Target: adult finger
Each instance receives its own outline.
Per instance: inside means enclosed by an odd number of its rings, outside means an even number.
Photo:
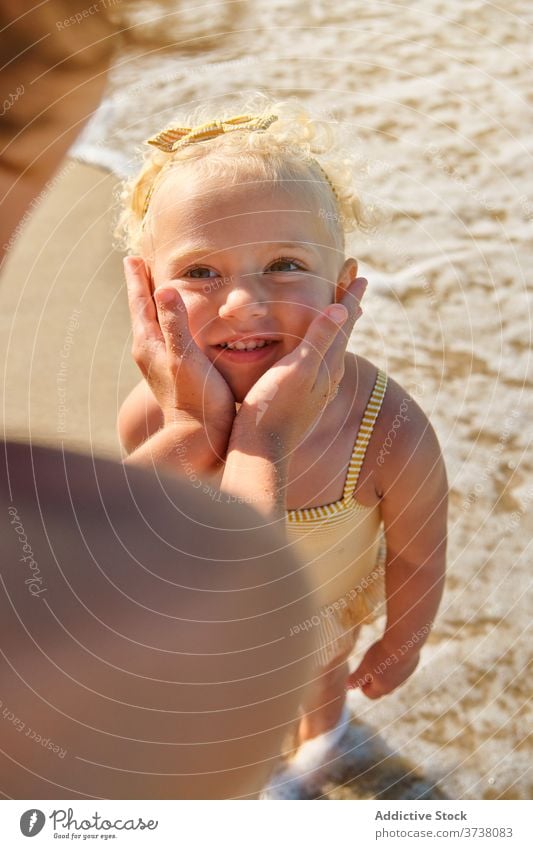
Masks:
[[[185,307],[182,298],[174,286],[161,286],[154,293],[159,324],[165,341],[167,352],[180,359],[186,354],[190,357],[198,354],[198,349],[191,336]]]
[[[163,337],[158,323],[157,314],[144,261],[141,256],[127,256],[123,263],[127,287],[129,307],[134,339],[134,343],[152,340],[163,341]]]
[[[348,312],[345,307],[339,304],[329,306],[311,322],[304,337],[301,342],[285,360],[299,362],[306,359],[317,373],[326,353],[340,332],[348,317]]]
[[[357,278],[352,283],[341,301],[331,305],[312,322],[301,344],[296,350],[299,354],[310,355],[317,364],[326,358],[326,363],[330,368],[337,357],[342,362],[345,349],[355,322],[362,313],[360,302],[366,288],[367,282],[365,278]],[[314,350],[315,357],[311,356]]]
[[[360,304],[368,283],[365,278],[357,278],[350,285],[343,297],[339,302],[342,305],[348,310],[348,318],[342,326],[341,332],[335,337],[324,358],[329,373],[334,374],[337,366],[340,366],[344,361],[345,351],[355,324],[362,314],[362,310]]]
[[[368,284],[368,280],[363,277],[353,279],[340,302],[348,305],[349,301],[355,298],[356,302],[360,306],[363,297],[366,291]]]

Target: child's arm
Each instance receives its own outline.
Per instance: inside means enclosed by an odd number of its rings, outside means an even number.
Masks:
[[[436,435],[428,419],[413,399],[392,381],[393,408],[407,407],[389,454],[384,455],[378,482],[382,497],[381,506],[387,544],[386,576],[387,616],[386,628],[382,638],[369,649],[358,668],[350,675],[348,687],[360,687],[368,698],[377,698],[392,691],[410,676],[418,664],[421,648],[429,634],[442,596],[445,571],[448,486],[444,464]]]
[[[187,468],[202,472],[214,472],[224,459],[235,413],[235,399],[226,381],[195,344],[190,334],[185,308],[177,290],[169,286],[160,287],[156,293],[152,292],[144,261],[139,257],[127,257],[124,263],[133,333],[132,354],[148,385],[143,398],[139,398],[139,418],[144,408],[147,415],[146,436],[156,428],[157,406],[160,410],[159,423],[172,431],[173,443],[156,433],[130,455],[130,462],[140,465],[163,465],[180,474],[186,474]],[[122,428],[132,430],[132,411],[127,406],[123,413]],[[143,434],[130,433],[132,443]]]

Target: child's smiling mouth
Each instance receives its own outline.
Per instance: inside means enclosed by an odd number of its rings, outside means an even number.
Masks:
[[[270,356],[281,340],[272,337],[262,336],[248,336],[246,337],[235,337],[212,346],[217,350],[217,360],[220,356],[224,361],[243,363],[259,361]]]

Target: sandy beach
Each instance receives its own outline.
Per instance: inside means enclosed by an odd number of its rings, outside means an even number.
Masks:
[[[532,390],[531,345],[533,187],[531,119],[531,11],[525,1],[513,0],[502,9],[478,0],[434,0],[418,5],[345,2],[337,7],[325,0],[256,0],[214,7],[208,57],[201,37],[175,58],[125,61],[113,71],[107,102],[25,224],[4,271],[0,289],[0,349],[4,367],[4,428],[7,435],[119,458],[121,452],[115,429],[117,408],[139,377],[130,356],[129,320],[119,252],[111,245],[118,175],[132,169],[132,157],[144,139],[170,121],[173,111],[209,98],[215,112],[237,92],[261,90],[279,99],[293,95],[328,119],[352,127],[365,197],[381,209],[379,232],[353,238],[349,251],[359,259],[370,283],[351,346],[387,371],[415,397],[434,425],[443,450],[451,489],[447,588],[441,611],[417,672],[401,690],[375,703],[352,695],[353,726],[316,796],[328,798],[530,798],[532,791],[528,668],[530,617],[527,604],[533,528]],[[375,626],[365,629],[354,663],[378,633]],[[207,30],[194,15],[188,25]]]

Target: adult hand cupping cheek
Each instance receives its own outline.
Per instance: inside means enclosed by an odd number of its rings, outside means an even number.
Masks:
[[[190,333],[186,311],[181,297],[175,287],[163,286],[152,292],[145,263],[141,257],[126,257],[124,263],[133,333],[132,355],[163,412],[165,426],[176,425],[189,432],[193,429],[203,436],[203,452],[197,441],[194,460],[195,464],[205,469],[215,462],[224,458],[235,414],[235,399],[226,381],[194,342]]]
[[[255,504],[256,508],[285,523],[286,489],[288,482],[288,464],[291,451],[298,445],[328,403],[336,394],[344,373],[344,356],[352,328],[362,313],[360,302],[366,286],[366,280],[360,277],[351,284],[340,303],[330,305],[312,321],[305,336],[297,347],[263,374],[246,395],[233,424],[222,485],[225,491],[234,493]]]
[[[251,424],[280,438],[286,451],[293,450],[313,425],[327,405],[336,395],[344,373],[344,360],[347,346],[353,326],[362,313],[360,305],[367,283],[366,278],[356,278],[350,285],[341,301],[330,305],[311,322],[305,336],[295,349],[269,369],[254,385],[246,396],[235,420],[233,435],[240,424]]]

